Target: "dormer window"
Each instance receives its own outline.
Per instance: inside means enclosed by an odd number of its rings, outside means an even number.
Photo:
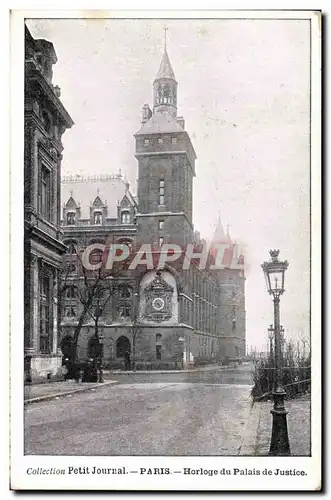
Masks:
[[[158,138],[158,144],[163,144],[163,138],[159,137],[161,138]]]
[[[176,137],[172,137],[171,141],[172,143],[173,144],[177,144],[177,138]]]
[[[149,145],[150,140],[147,138],[144,139],[144,144],[145,146]]]
[[[97,225],[101,225],[102,223],[102,213],[98,211],[94,212],[94,224]]]
[[[121,223],[124,224],[130,224],[131,222],[131,217],[129,211],[122,211],[121,218]]]
[[[75,216],[76,216],[75,212],[68,212],[67,215],[67,225],[75,225]]]

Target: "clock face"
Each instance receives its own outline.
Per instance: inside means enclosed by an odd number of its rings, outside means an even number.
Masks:
[[[158,297],[154,299],[152,303],[153,308],[157,311],[161,311],[164,308],[165,304],[164,300],[162,298]]]

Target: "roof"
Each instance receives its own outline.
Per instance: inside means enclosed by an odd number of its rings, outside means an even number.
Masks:
[[[212,239],[212,243],[225,243],[232,244],[231,238],[229,234],[229,231],[226,235],[225,233],[219,216],[218,220],[214,234]]]
[[[172,133],[183,132],[184,130],[172,116],[168,111],[163,111],[161,112],[155,112],[152,116],[147,122],[143,123],[141,127],[135,136],[140,135],[147,134],[168,133]]]
[[[172,67],[170,61],[167,51],[165,49],[161,63],[156,77],[155,80],[166,78],[175,80],[175,75]]]
[[[126,193],[126,183],[120,175],[100,175],[98,176],[88,176],[84,177],[78,176],[72,176],[63,178],[61,182],[61,205],[66,204],[71,197],[81,207],[81,219],[90,219],[90,207],[98,196],[103,204],[107,204],[108,208],[108,218],[117,218],[117,202],[121,201]]]

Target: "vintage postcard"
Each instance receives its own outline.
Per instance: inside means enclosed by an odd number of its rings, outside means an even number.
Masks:
[[[13,263],[11,281],[11,490],[207,491],[321,490],[321,461],[320,189],[321,183],[321,11],[119,11],[15,11],[11,11],[11,146],[11,222]]]

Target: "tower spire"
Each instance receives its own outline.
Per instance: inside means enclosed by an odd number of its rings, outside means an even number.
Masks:
[[[154,112],[163,112],[165,111],[171,114],[173,118],[177,118],[177,83],[175,76],[167,51],[167,34],[168,28],[164,25],[164,51],[160,66],[153,84],[154,96],[154,107],[153,105]]]

